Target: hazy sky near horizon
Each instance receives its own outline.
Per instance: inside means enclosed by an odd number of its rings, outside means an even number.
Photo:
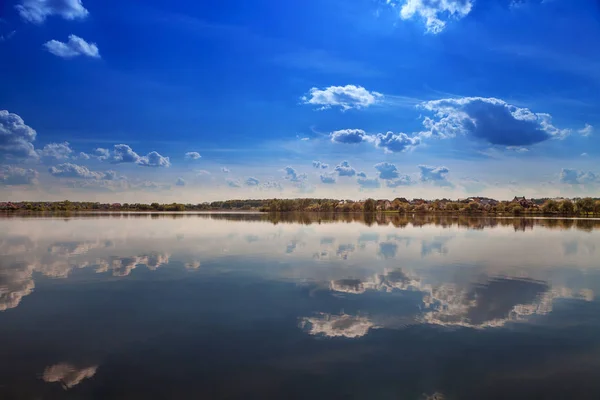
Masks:
[[[597,129],[600,125],[600,3],[595,0],[311,0],[300,2],[278,2],[270,0],[215,2],[136,0],[7,0],[0,8],[0,200],[70,200],[196,202],[233,198],[306,197],[364,198],[369,197],[461,197],[479,195],[499,198],[597,195],[600,184],[600,141]]]

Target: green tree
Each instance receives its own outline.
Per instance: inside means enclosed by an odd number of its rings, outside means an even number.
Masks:
[[[567,215],[570,215],[574,213],[575,207],[572,201],[568,199],[566,199],[559,203],[559,209],[560,213]]]
[[[558,203],[554,200],[547,200],[543,205],[541,210],[545,213],[555,213],[559,211],[559,207]]]
[[[594,211],[594,201],[593,199],[588,197],[589,198],[578,199],[576,202],[576,206],[577,212],[585,214],[590,213]]]
[[[366,213],[370,213],[374,212],[376,208],[376,204],[374,200],[370,198],[366,200],[364,204],[363,211]]]

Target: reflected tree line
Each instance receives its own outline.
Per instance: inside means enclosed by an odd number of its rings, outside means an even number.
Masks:
[[[0,210],[7,211],[42,212],[47,211],[93,211],[97,212],[132,211],[152,212],[217,211],[246,211],[279,212],[361,213],[394,212],[401,214],[441,214],[464,215],[549,215],[572,216],[600,216],[600,198],[557,199],[527,199],[523,197],[516,197],[510,201],[502,201],[481,197],[472,197],[467,199],[457,200],[440,199],[434,200],[396,198],[392,200],[383,200],[367,199],[363,201],[309,198],[295,199],[278,199],[232,200],[189,204],[175,203],[167,204],[153,203],[149,204],[133,203],[72,202],[67,200],[58,202],[0,202]]]
[[[600,228],[600,219],[584,218],[520,217],[475,216],[461,215],[411,214],[387,213],[346,213],[324,212],[281,212],[259,213],[178,213],[174,214],[162,213],[123,213],[109,212],[87,213],[65,212],[40,212],[26,214],[8,213],[0,214],[0,218],[32,218],[65,217],[65,222],[72,218],[99,219],[111,218],[116,219],[170,219],[177,220],[186,219],[190,221],[200,219],[237,221],[248,222],[261,222],[275,224],[300,224],[305,225],[339,223],[359,223],[369,226],[387,226],[392,225],[398,228],[417,227],[432,225],[444,228],[461,227],[477,230],[498,227],[513,227],[515,231],[522,231],[531,230],[536,226],[551,229],[574,229],[588,231]]]

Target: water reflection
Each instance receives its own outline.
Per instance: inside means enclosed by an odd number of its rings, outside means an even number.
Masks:
[[[165,387],[182,397],[239,398],[292,397],[285,389],[298,384],[312,385],[318,396],[326,395],[322,388],[351,380],[352,397],[405,398],[491,398],[502,382],[513,382],[523,376],[532,376],[540,359],[571,360],[600,349],[600,308],[596,295],[600,289],[600,268],[598,250],[600,220],[489,219],[386,215],[275,215],[253,214],[221,215],[112,215],[0,219],[0,356],[9,363],[0,367],[0,398],[60,398],[72,392],[80,398],[165,398]],[[534,355],[527,361],[508,351],[515,342]],[[600,366],[600,361],[591,360],[583,370],[581,376]],[[590,382],[585,382],[589,394],[600,395]],[[520,398],[518,392],[504,391],[505,397]],[[563,373],[558,365],[549,375]],[[161,380],[147,379],[160,373]]]
[[[75,386],[85,379],[93,377],[97,371],[97,366],[94,366],[79,368],[67,363],[60,363],[46,368],[43,374],[43,380],[50,383],[57,382],[61,384],[64,389],[69,389]]]

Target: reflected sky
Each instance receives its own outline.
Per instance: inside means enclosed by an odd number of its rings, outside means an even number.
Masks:
[[[347,394],[352,398],[473,398],[546,394],[558,399],[557,382],[578,384],[568,396],[583,392],[600,396],[592,368],[600,368],[600,309],[597,295],[600,291],[600,221],[584,220],[448,218],[387,216],[235,215],[127,215],[0,218],[0,359],[9,361],[0,366],[0,398],[167,398],[205,394],[205,398],[301,398],[298,384],[318,396]],[[577,365],[577,378],[560,365]]]

